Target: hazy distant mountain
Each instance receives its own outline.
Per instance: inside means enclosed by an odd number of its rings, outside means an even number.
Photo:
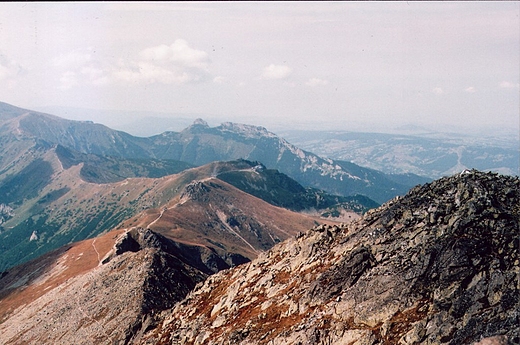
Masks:
[[[209,127],[203,120],[198,120],[192,125],[179,133],[167,132],[157,136],[149,137],[153,144],[153,153],[156,158],[170,158],[187,162],[197,165],[217,160],[222,161],[241,158],[260,162],[268,168],[276,169],[294,179],[306,187],[313,187],[324,190],[330,193],[345,196],[360,194],[365,195],[378,202],[383,202],[397,195],[404,193],[418,181],[425,182],[429,180],[423,178],[408,176],[404,180],[410,179],[410,183],[398,183],[393,177],[375,170],[363,168],[352,163],[323,159],[314,154],[300,149],[262,127],[231,123],[225,123],[217,127]]]
[[[283,131],[284,136],[297,145],[324,157],[339,160],[346,160],[367,167],[394,174],[411,173],[432,178],[437,178],[459,172],[467,168],[474,168],[485,171],[493,171],[510,175],[518,175],[520,171],[520,145],[518,136],[497,136],[492,133],[485,135],[467,135],[439,133],[425,130],[411,135],[370,133],[319,131]]]
[[[57,117],[16,108],[5,104],[1,104],[0,111],[12,115],[0,124],[10,133],[63,146],[80,152],[134,159],[149,158],[183,161],[195,165],[202,165],[210,162],[246,159],[260,162],[270,169],[276,169],[294,179],[306,187],[312,187],[343,196],[364,195],[380,203],[404,193],[418,182],[428,181],[417,176],[407,175],[399,181],[394,177],[375,170],[363,168],[351,163],[321,158],[314,154],[300,149],[262,127],[230,123],[225,123],[217,127],[210,127],[202,120],[198,120],[192,125],[180,132],[168,132],[147,138],[135,137],[123,132],[112,130],[102,125],[61,119]]]
[[[94,122],[103,124],[113,129],[125,132],[138,137],[147,137],[159,134],[165,131],[179,131],[190,125],[194,119],[202,117],[212,117],[212,115],[188,113],[166,113],[150,111],[135,111],[105,110],[81,108],[57,106],[47,106],[33,109],[41,112],[51,114],[67,119],[74,120],[88,119]],[[216,123],[221,123],[217,120]]]

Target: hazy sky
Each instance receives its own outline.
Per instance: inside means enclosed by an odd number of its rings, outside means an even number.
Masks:
[[[348,129],[353,124],[363,124],[375,128],[413,123],[431,125],[519,128],[520,40],[520,2],[276,2],[88,3],[0,3],[0,101],[27,108],[51,106],[173,113],[198,113],[238,122],[267,126],[294,124],[294,128],[327,128]]]

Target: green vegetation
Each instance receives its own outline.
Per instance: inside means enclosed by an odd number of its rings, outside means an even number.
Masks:
[[[42,159],[36,159],[18,173],[15,175],[8,176],[0,181],[0,203],[7,204],[13,203],[19,206],[25,199],[31,199],[37,196],[44,187],[50,182],[53,171],[52,166],[47,162]]]
[[[80,153],[58,145],[56,148],[56,153],[65,168],[82,163],[81,176],[85,181],[93,183],[108,183],[121,181],[126,178],[135,177],[142,177],[157,178],[178,173],[189,168],[193,167],[193,165],[180,161],[164,159],[165,160],[150,159],[131,159]]]
[[[362,213],[371,208],[379,206],[376,202],[365,196],[350,196],[346,197],[342,196],[332,195],[320,190],[313,188],[305,188],[297,182],[286,175],[274,169],[267,169],[261,163],[242,160],[238,162],[248,162],[249,169],[245,169],[232,171],[223,172],[217,175],[218,178],[228,183],[245,192],[255,196],[273,205],[286,208],[294,211],[313,210],[324,210],[339,204],[346,208],[358,213]]]

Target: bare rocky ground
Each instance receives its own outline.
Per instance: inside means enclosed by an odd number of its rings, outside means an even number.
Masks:
[[[467,171],[461,174],[415,188],[405,197],[394,200],[371,212],[359,221],[346,226],[319,226],[275,247],[248,264],[211,276],[174,308],[163,313],[164,321],[139,342],[149,344],[465,344],[519,344],[519,252],[520,182],[517,178]]]
[[[0,318],[0,344],[339,344],[365,345],[386,344],[520,344],[519,317],[520,260],[519,255],[520,209],[520,179],[475,171],[466,172],[414,188],[405,196],[391,201],[346,225],[321,225],[292,237],[260,255],[251,262],[213,274],[223,264],[217,255],[198,246],[188,248],[147,230],[137,228],[131,231],[83,242],[81,251],[74,246],[61,252],[40,268],[49,274],[27,277],[12,271],[0,280],[0,291],[12,291],[8,297],[0,297],[0,311],[16,297],[17,287],[39,283],[48,291],[25,301]],[[98,248],[89,260],[92,267],[80,274],[63,275],[75,261],[81,261],[87,246]]]
[[[57,287],[48,286],[49,291],[34,291],[39,297],[25,304],[21,304],[0,324],[1,344],[124,344],[143,328],[149,327],[152,323],[156,312],[171,307],[195,287],[196,283],[206,278],[206,274],[168,252],[167,244],[172,242],[149,231],[137,229],[120,235],[117,239],[115,246],[96,262],[98,266],[81,274],[74,274],[71,261],[81,261],[83,256],[72,253],[58,256],[58,260],[45,269],[49,271],[28,284],[28,289],[48,284],[52,280],[60,282]],[[9,296],[0,303],[7,303],[16,296]],[[94,247],[93,240],[84,241]],[[70,277],[59,277],[62,273],[69,274]]]

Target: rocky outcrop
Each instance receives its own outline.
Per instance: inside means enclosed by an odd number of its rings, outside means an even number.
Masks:
[[[397,198],[370,212],[360,220],[345,226],[321,226],[278,245],[248,264],[212,276],[174,308],[163,313],[163,322],[140,339],[140,343],[203,344],[496,344],[519,344],[519,265],[520,179],[475,171],[466,172],[412,189],[405,197]]]
[[[0,226],[7,220],[13,217],[14,215],[13,209],[9,206],[2,203],[0,203]]]
[[[234,255],[231,259],[227,257],[222,258],[211,248],[199,245],[190,245],[174,241],[152,231],[148,229],[138,228],[133,228],[120,236],[114,246],[114,249],[103,259],[102,264],[106,263],[116,256],[120,255],[125,252],[136,252],[148,248],[152,248],[156,250],[174,255],[185,263],[208,275],[232,267],[226,261],[230,261],[233,266],[234,261],[241,263],[248,262],[248,259],[237,254]]]
[[[0,282],[15,282],[8,285],[0,284],[0,303],[12,306],[11,311],[0,323],[0,344],[124,344],[130,342],[138,342],[143,333],[157,325],[157,314],[172,307],[181,300],[215,269],[209,262],[217,259],[219,268],[230,267],[215,255],[209,260],[204,248],[177,243],[149,230],[135,228],[116,236],[107,233],[104,237],[73,244],[51,256],[47,267],[38,266],[38,260],[25,265],[24,274],[34,271],[29,278],[16,280],[15,271],[7,273]],[[112,249],[104,254],[102,249],[111,238],[113,244]],[[92,266],[92,258],[96,264],[92,270],[82,266]],[[35,292],[39,297],[33,299]]]

